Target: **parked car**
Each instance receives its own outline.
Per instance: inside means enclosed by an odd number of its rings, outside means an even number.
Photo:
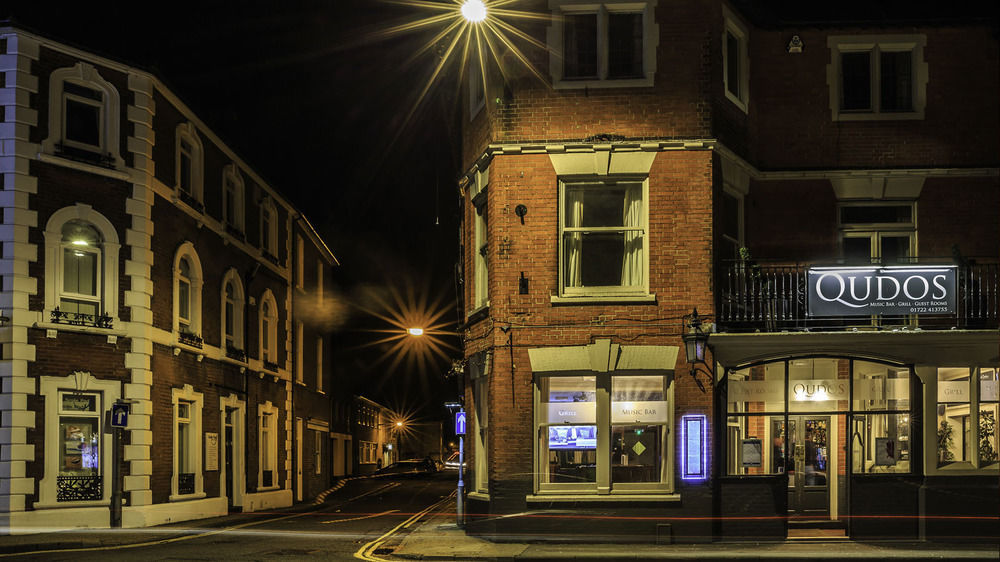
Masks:
[[[445,469],[453,469],[457,470],[459,468],[460,456],[459,452],[455,451],[448,457],[444,463]],[[463,469],[466,467],[466,463],[463,461],[461,465]]]
[[[376,475],[415,476],[431,474],[437,472],[437,468],[434,462],[429,459],[410,459],[396,462],[375,472]]]

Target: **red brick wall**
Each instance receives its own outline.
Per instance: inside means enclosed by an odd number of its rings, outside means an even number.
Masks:
[[[917,205],[917,217],[919,256],[951,258],[953,244],[966,257],[989,257],[995,260],[1000,256],[1000,223],[997,219],[1000,208],[1000,183],[997,178],[930,178],[926,180]]]
[[[839,256],[836,208],[837,200],[828,180],[797,180],[793,181],[755,181],[751,183],[749,195],[745,198],[745,241],[754,259],[827,260]]]

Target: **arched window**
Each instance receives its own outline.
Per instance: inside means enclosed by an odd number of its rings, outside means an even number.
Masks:
[[[277,252],[278,222],[276,209],[273,201],[269,198],[265,198],[261,205],[261,218],[260,223],[261,227],[260,240],[261,249],[270,256],[277,257]]]
[[[225,275],[222,285],[222,315],[221,319],[222,331],[222,340],[221,345],[225,350],[228,357],[241,360],[245,359],[244,348],[244,294],[242,282],[235,268],[231,268]]]
[[[278,321],[277,312],[277,306],[273,294],[268,289],[261,298],[261,303],[259,313],[260,355],[262,361],[273,364],[277,362],[277,325]]]
[[[46,268],[45,310],[52,322],[111,328],[117,313],[118,289],[118,236],[112,224],[88,205],[80,204],[54,212],[48,221],[45,232]]]
[[[178,197],[186,203],[200,210],[203,209],[203,147],[195,127],[188,122],[177,126],[175,136],[176,152],[175,187]]]
[[[230,164],[225,169],[223,173],[223,221],[227,227],[240,233],[244,232],[244,183],[240,174],[237,168],[234,164]]]
[[[203,276],[200,261],[192,243],[186,242],[178,249],[174,262],[173,274],[174,280],[174,307],[173,330],[182,342],[200,347],[201,343],[202,324],[201,317],[201,293],[203,281]]]
[[[119,123],[120,101],[117,89],[109,82],[103,79],[94,66],[81,62],[74,66],[55,70],[50,74],[49,97],[48,137],[42,143],[42,153],[88,161],[100,165],[119,169],[124,167],[124,162],[119,153]]]

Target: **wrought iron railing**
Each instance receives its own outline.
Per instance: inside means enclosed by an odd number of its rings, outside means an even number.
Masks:
[[[180,473],[178,476],[178,495],[191,494],[195,494],[195,475],[192,473]]]
[[[58,307],[51,311],[50,319],[52,323],[79,326],[86,326],[110,329],[113,327],[113,318],[105,314],[91,314],[67,312],[60,311]]]
[[[809,316],[807,312],[807,271],[812,264],[781,262],[738,261],[725,263],[720,270],[716,322],[720,331],[737,332],[755,332],[830,330],[839,330],[859,328],[882,329],[920,328],[925,329],[996,329],[1000,323],[1000,264],[968,260],[957,266],[955,313],[949,313],[839,317],[833,316]],[[926,262],[941,265],[943,260]]]
[[[72,501],[94,501],[103,499],[103,480],[101,475],[73,475],[67,476],[59,475],[57,478],[57,502]]]
[[[265,370],[273,372],[277,372],[279,368],[278,364],[270,361],[263,361],[263,366]]]
[[[203,339],[199,336],[190,332],[180,331],[178,335],[178,338],[180,342],[190,346],[198,348],[202,348],[203,344]]]
[[[60,157],[73,160],[92,164],[107,168],[114,168],[114,159],[110,153],[102,153],[80,148],[69,146],[58,142],[55,146],[55,154]]]
[[[243,362],[246,362],[247,355],[245,351],[227,344],[226,347],[226,355],[228,358]]]

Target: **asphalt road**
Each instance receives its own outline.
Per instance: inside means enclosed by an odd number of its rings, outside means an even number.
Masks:
[[[84,550],[48,551],[16,556],[17,560],[64,560],[68,561],[129,560],[297,560],[352,560],[358,552],[378,555],[382,544],[391,544],[408,531],[407,523],[416,521],[431,507],[449,496],[455,489],[457,472],[447,471],[431,476],[358,479],[347,482],[344,487],[329,495],[323,504],[307,511],[248,514],[135,531],[142,546],[100,546]]]

